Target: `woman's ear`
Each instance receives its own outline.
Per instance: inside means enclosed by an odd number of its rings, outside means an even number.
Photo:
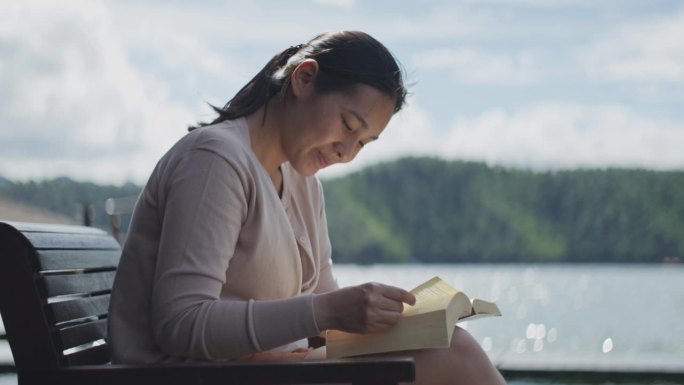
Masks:
[[[303,96],[306,92],[313,92],[315,84],[315,80],[319,70],[319,66],[316,60],[312,59],[306,59],[296,66],[291,75],[291,89],[294,96],[297,97]]]

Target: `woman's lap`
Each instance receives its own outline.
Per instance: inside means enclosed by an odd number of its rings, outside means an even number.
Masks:
[[[413,357],[416,363],[417,383],[459,383],[468,384],[472,383],[505,384],[504,380],[474,338],[466,331],[457,327],[454,332],[450,348],[433,348],[383,353],[368,356],[383,357]],[[317,348],[301,349],[291,352],[280,352],[276,353],[268,352],[257,353],[240,359],[253,360],[321,360],[326,359],[326,348],[324,346]]]

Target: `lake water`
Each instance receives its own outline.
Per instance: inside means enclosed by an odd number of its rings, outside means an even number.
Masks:
[[[409,289],[436,275],[472,296],[496,301],[503,313],[502,318],[487,318],[459,324],[474,335],[497,366],[511,369],[590,370],[684,372],[684,265],[461,265],[454,265],[338,265],[335,269],[339,285],[344,286],[373,281],[391,284]],[[532,381],[512,380],[513,385],[533,384],[565,384],[560,380],[537,380]],[[15,384],[16,378],[0,375],[0,384]],[[0,361],[9,356],[5,346],[0,345]]]
[[[372,280],[408,288],[412,288],[436,274],[471,296],[496,301],[503,314],[503,318],[487,318],[460,324],[476,337],[490,357],[498,367],[516,369],[593,370],[597,369],[663,371],[684,371],[684,266],[680,265],[485,265],[337,266],[338,282],[344,286]]]

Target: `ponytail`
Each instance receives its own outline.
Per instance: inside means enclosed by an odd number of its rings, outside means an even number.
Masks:
[[[305,59],[315,59],[319,65],[319,74],[316,79],[316,90],[323,92],[329,92],[348,89],[360,83],[376,88],[394,98],[395,102],[395,113],[401,109],[405,101],[406,92],[401,71],[396,60],[382,44],[366,33],[354,31],[341,31],[319,35],[306,44],[292,46],[275,55],[223,108],[209,105],[220,115],[209,123],[200,123],[196,126],[190,126],[189,130],[246,116],[251,114],[263,106],[273,97],[285,98],[290,82],[290,76],[294,68]]]
[[[196,126],[190,126],[189,131],[205,126],[219,123],[227,120],[231,120],[251,114],[267,103],[270,99],[281,91],[283,83],[283,79],[274,77],[274,73],[280,68],[284,66],[287,62],[303,45],[293,46],[275,55],[232,99],[228,101],[224,107],[220,108],[210,104],[213,110],[220,115],[210,123],[201,122]]]

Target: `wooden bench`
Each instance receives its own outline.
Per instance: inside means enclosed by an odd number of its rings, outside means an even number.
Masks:
[[[364,358],[321,361],[169,364],[161,365],[126,365],[110,364],[110,354],[106,338],[107,318],[110,291],[120,256],[120,247],[115,239],[103,231],[87,227],[0,222],[0,310],[16,366],[19,384],[112,384],[143,383],[168,385],[179,384],[300,384],[323,383],[393,384],[414,379],[414,364],[412,358]]]

